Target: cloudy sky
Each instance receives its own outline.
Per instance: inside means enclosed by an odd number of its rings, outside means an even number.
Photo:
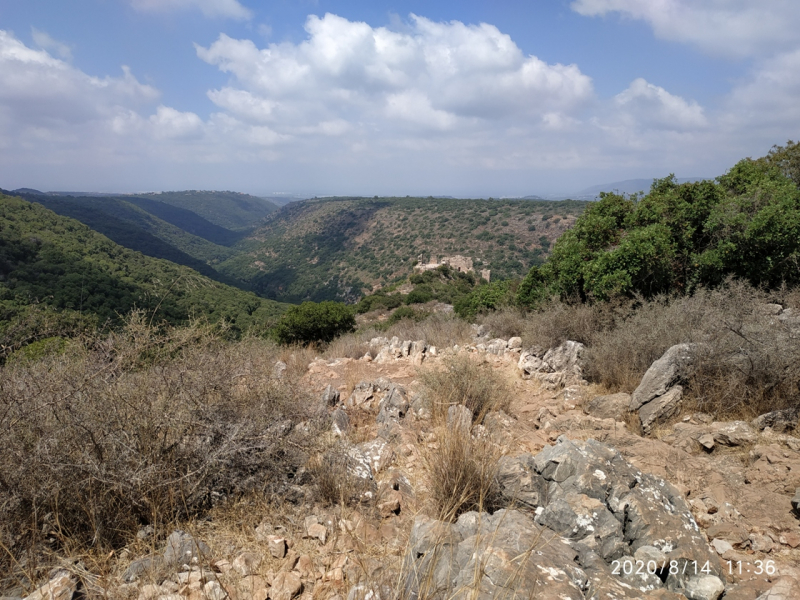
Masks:
[[[773,144],[800,137],[800,2],[793,0],[367,0],[0,0],[0,188],[32,187],[44,190],[129,191],[180,189],[228,189],[253,193],[503,196],[568,193],[596,184],[632,178],[718,176],[742,157],[764,155]]]

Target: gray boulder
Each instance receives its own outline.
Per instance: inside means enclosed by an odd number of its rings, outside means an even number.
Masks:
[[[578,342],[567,340],[558,346],[547,351],[543,359],[550,367],[553,372],[562,371],[582,379],[584,366],[583,354],[586,346]]]
[[[643,377],[639,385],[633,393],[629,410],[635,411],[656,398],[665,394],[676,385],[686,382],[693,372],[695,360],[698,348],[696,344],[685,343],[670,347],[662,356],[652,364]]]
[[[418,516],[413,529],[409,551],[404,560],[405,591],[409,598],[474,598],[525,597],[566,598],[642,598],[651,593],[667,594],[667,590],[693,597],[712,598],[724,581],[724,571],[700,532],[683,497],[673,486],[630,465],[615,449],[595,441],[573,442],[561,437],[556,445],[547,447],[535,456],[504,457],[498,467],[498,483],[505,501],[521,510],[503,509],[491,515],[475,512],[462,514],[456,523],[449,524]],[[614,561],[655,561],[660,569],[657,574],[614,573]],[[676,575],[661,568],[665,564],[676,564]],[[696,574],[694,564],[706,570]]]
[[[778,410],[763,414],[754,419],[751,423],[754,428],[759,431],[762,431],[769,426],[775,433],[787,433],[793,431],[797,426],[800,413],[797,409],[792,408],[788,409]]]
[[[683,389],[681,385],[676,385],[663,394],[656,397],[642,406],[639,410],[639,416],[643,431],[646,433],[650,433],[655,425],[665,421],[677,413],[681,404],[683,393]]]
[[[346,412],[339,406],[331,415],[331,429],[334,434],[341,437],[345,436],[349,432],[350,426],[350,420]]]
[[[386,424],[392,422],[398,422],[406,417],[410,404],[406,397],[405,390],[399,386],[392,386],[387,395],[381,400],[379,411],[376,422],[380,424]]]

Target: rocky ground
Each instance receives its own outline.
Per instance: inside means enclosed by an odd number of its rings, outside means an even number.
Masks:
[[[609,395],[582,380],[581,345],[569,341],[555,349],[521,348],[521,339],[491,340],[478,329],[471,345],[434,349],[421,342],[375,339],[370,355],[360,359],[314,359],[303,380],[316,391],[332,417],[332,433],[349,473],[362,481],[361,503],[323,506],[304,493],[302,477],[298,477],[296,496],[280,511],[249,506],[227,514],[227,520],[192,523],[159,544],[141,533],[141,543],[118,557],[108,575],[93,576],[76,563],[54,572],[48,584],[26,598],[67,600],[80,594],[130,600],[288,600],[299,598],[366,600],[397,598],[541,598],[800,599],[800,493],[800,440],[794,434],[798,416],[790,413],[773,413],[751,422],[714,422],[709,415],[681,413],[681,387],[697,347],[674,347],[648,371],[635,393]],[[489,412],[470,434],[490,441],[501,455],[497,475],[505,506],[492,514],[467,511],[451,524],[436,520],[426,501],[425,459],[441,435],[421,394],[420,369],[436,368],[458,353],[486,363],[506,380],[512,397],[510,410]],[[454,429],[472,420],[461,410],[449,411],[447,427]]]

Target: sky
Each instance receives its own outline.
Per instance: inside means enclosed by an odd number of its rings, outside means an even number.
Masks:
[[[0,0],[0,188],[30,187],[46,191],[132,192],[189,189],[233,190],[260,195],[449,195],[463,197],[568,194],[596,184],[637,178],[716,177],[745,157],[764,156],[772,145],[800,138],[800,4],[797,0],[366,0]]]

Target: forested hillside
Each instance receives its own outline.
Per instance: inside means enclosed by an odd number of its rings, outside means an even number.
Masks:
[[[476,269],[491,269],[493,279],[523,276],[531,266],[542,261],[554,240],[572,225],[587,203],[575,202],[468,200],[422,198],[329,198],[290,203],[274,214],[265,225],[237,244],[238,255],[219,265],[220,272],[239,280],[262,296],[289,302],[334,299],[357,300],[363,292],[408,276],[417,260],[459,254],[473,258]]]
[[[116,322],[133,308],[143,309],[157,321],[165,320],[174,324],[185,322],[193,315],[206,317],[212,322],[224,319],[230,322],[236,332],[263,326],[282,313],[283,307],[277,303],[211,280],[186,267],[150,257],[123,247],[75,220],[61,216],[37,204],[18,198],[0,196],[0,323],[5,327],[36,305],[92,316],[99,325],[106,321]]]
[[[155,200],[171,206],[184,209],[193,212],[214,224],[229,230],[240,231],[252,229],[260,223],[268,215],[278,209],[278,206],[266,199],[232,191],[205,191],[191,190],[185,191],[163,192],[130,196],[125,198],[137,198],[147,200]]]

